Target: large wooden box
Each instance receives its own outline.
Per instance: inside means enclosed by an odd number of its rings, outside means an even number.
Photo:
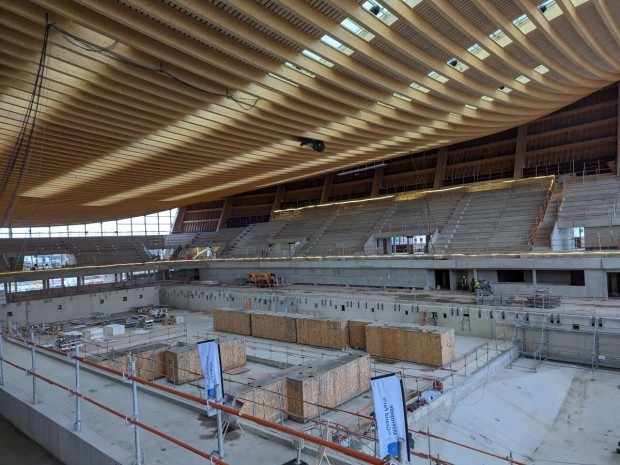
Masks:
[[[203,375],[197,348],[195,344],[182,344],[166,350],[166,375],[167,381],[177,384],[183,384],[197,379],[203,377]],[[219,337],[220,355],[222,371],[245,365],[246,361],[246,350],[245,337]]]
[[[250,312],[241,310],[223,309],[215,309],[213,312],[213,324],[214,330],[249,336],[252,334],[251,327],[251,321]]]
[[[344,349],[348,347],[348,334],[347,321],[322,318],[316,318],[297,316],[296,323],[297,343],[315,346],[338,349]]]
[[[151,381],[166,376],[165,353],[170,347],[170,344],[158,343],[119,351],[111,352],[92,358],[92,361],[102,366],[114,369],[122,372],[129,373],[131,369],[130,358],[130,354],[134,357],[136,364],[136,376]]]
[[[367,320],[349,320],[348,324],[349,334],[349,341],[350,347],[355,349],[362,350],[366,350],[366,326],[372,323],[371,321]]]
[[[245,389],[236,395],[237,399],[244,403],[240,413],[254,416],[278,423],[287,418],[288,405],[287,386],[287,380],[279,373],[277,373],[257,381],[255,386]]]
[[[330,407],[336,407],[370,389],[370,357],[366,354],[353,353],[334,360],[322,361],[317,360],[317,364],[309,364],[300,366],[291,374],[287,376],[287,383],[289,399],[288,406],[290,418],[296,421],[304,422],[319,416],[318,404]]]
[[[261,312],[251,312],[251,322],[252,336],[287,342],[297,342],[295,317],[273,313]]]
[[[436,366],[442,366],[450,362],[454,356],[455,345],[454,330],[450,328],[431,326],[424,326],[409,324],[385,323],[374,323],[366,326],[366,340],[367,352],[372,355]]]

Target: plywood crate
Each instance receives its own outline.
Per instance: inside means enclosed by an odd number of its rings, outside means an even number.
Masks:
[[[288,410],[287,381],[280,372],[257,381],[255,386],[246,388],[236,395],[237,399],[244,403],[241,409],[242,414],[250,415],[276,422],[280,422],[281,418],[286,419]]]
[[[296,319],[296,325],[297,343],[322,347],[340,349],[348,348],[348,332],[347,321],[324,318],[298,316]]]
[[[295,316],[290,316],[279,314],[264,312],[251,312],[251,322],[252,336],[281,341],[288,342],[297,342]]]
[[[373,322],[369,320],[348,320],[349,343],[350,347],[360,350],[366,350],[366,326]]]
[[[250,312],[241,310],[227,309],[215,309],[213,312],[213,324],[214,330],[233,333],[248,336],[252,334],[251,327],[251,321]]]
[[[385,323],[374,323],[366,326],[367,352],[372,355],[436,366],[442,366],[451,361],[454,356],[455,345],[454,330],[450,328],[409,324]]]
[[[336,407],[370,389],[370,358],[367,354],[357,353],[352,353],[334,360],[322,361],[292,368],[295,372],[287,376],[287,391],[289,396],[288,407],[290,418],[296,421],[305,422],[320,415],[316,403],[330,407]]]
[[[197,346],[196,344],[181,344],[169,349],[166,354],[166,377],[169,382],[173,382],[177,384],[182,384],[203,377]],[[246,361],[246,350],[245,337],[221,337],[219,340],[221,365],[222,371],[245,365]]]
[[[246,339],[243,337],[231,336],[219,337],[220,354],[221,362],[223,371],[246,365]]]
[[[104,354],[91,358],[94,362],[102,366],[124,372],[129,373],[131,369],[130,358],[130,354],[134,357],[136,364],[136,376],[143,379],[152,380],[166,376],[165,353],[170,347],[170,344],[160,343]]]

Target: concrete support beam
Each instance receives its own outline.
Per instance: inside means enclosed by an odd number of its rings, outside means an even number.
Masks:
[[[439,188],[443,187],[443,181],[447,165],[447,147],[444,146],[439,149],[436,167],[435,170],[434,184],[433,188]]]
[[[517,138],[515,152],[515,157],[514,170],[513,175],[514,179],[521,179],[523,175],[523,168],[525,163],[525,159],[527,136],[527,125],[522,125],[518,127],[517,134]]]
[[[231,212],[234,196],[230,196],[225,199],[225,202],[221,212],[216,231],[226,227],[226,224]]]
[[[283,184],[279,184],[281,185],[278,185],[274,200],[271,211],[272,216],[274,212],[274,211],[278,210],[281,208],[281,204],[284,196],[285,190],[285,185]]]
[[[371,192],[371,197],[375,197],[379,196],[384,174],[384,167],[380,167],[376,169],[375,170],[372,187]]]
[[[322,204],[327,202],[329,198],[329,196],[331,192],[331,188],[333,183],[334,175],[333,173],[330,173],[325,176],[324,181],[324,182],[321,194],[320,203]]]

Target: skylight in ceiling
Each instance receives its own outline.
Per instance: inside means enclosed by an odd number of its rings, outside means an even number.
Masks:
[[[341,43],[335,39],[327,35],[321,36],[321,41],[331,47],[343,53],[348,56],[353,55],[353,50]]]
[[[499,87],[499,89],[500,91],[505,93],[507,94],[511,92],[513,90],[510,87],[503,85]]]
[[[389,26],[395,22],[398,18],[380,3],[374,0],[366,0],[362,5],[363,8],[385,24]]]
[[[425,93],[429,93],[430,91],[429,89],[415,82],[414,82],[410,84],[410,87],[421,92]]]
[[[447,61],[447,64],[459,71],[462,72],[466,71],[470,67],[455,58],[451,58],[451,59]]]
[[[352,21],[348,18],[346,18],[339,24],[344,28],[363,39],[369,42],[375,37],[374,35]]]
[[[428,73],[428,76],[442,83],[444,83],[448,81],[449,79],[435,71],[432,71]]]
[[[491,55],[478,44],[473,45],[467,49],[467,51],[481,60],[483,60],[487,58],[487,57]]]
[[[320,63],[330,68],[331,68],[335,65],[333,63],[318,55],[308,50],[303,50],[302,53],[304,55],[319,63]]]
[[[549,70],[545,65],[541,64],[536,67],[533,69],[537,72],[544,75],[545,73],[549,72]]]
[[[532,31],[536,29],[535,25],[529,18],[526,14],[524,14],[512,21],[515,26],[524,34],[527,34]]]
[[[422,3],[422,0],[402,0],[402,2],[409,6],[409,7],[413,9],[414,8],[421,3]]]
[[[589,1],[590,0],[571,0],[572,3],[574,7],[577,7]]]
[[[404,95],[394,92],[392,95],[395,97],[405,101],[410,102],[412,101],[412,99]]]
[[[482,95],[484,96],[481,96],[481,99],[489,102],[493,102],[494,100],[495,99],[486,95]]]
[[[299,87],[298,84],[291,81],[287,79],[272,73],[269,73],[269,76],[276,79],[293,86],[298,87]]]
[[[471,110],[477,110],[477,107],[467,104],[465,104],[464,107]]]
[[[496,30],[496,31],[489,35],[489,37],[499,45],[502,47],[509,45],[513,41],[500,29]]]
[[[521,75],[515,78],[519,83],[526,84],[530,82],[530,79],[523,75]]]
[[[377,104],[390,109],[394,110],[397,109],[393,106],[380,101],[376,101]]]
[[[563,14],[563,13],[559,6],[557,5],[556,0],[547,0],[540,4],[538,8],[543,14],[547,19],[549,21],[550,21]]]
[[[285,66],[286,66],[309,77],[314,78],[316,77],[316,75],[294,64],[289,62],[285,62]]]

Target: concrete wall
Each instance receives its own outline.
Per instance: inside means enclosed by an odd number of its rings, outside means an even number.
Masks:
[[[100,436],[90,431],[85,431],[77,433],[73,431],[73,420],[55,412],[44,404],[31,405],[32,397],[21,390],[7,384],[0,387],[0,411],[4,417],[26,435],[39,444],[65,465],[117,465],[124,462],[127,457],[127,452],[112,444]]]
[[[452,408],[459,402],[485,383],[494,375],[499,372],[512,363],[518,358],[518,352],[516,346],[508,350],[485,365],[469,376],[461,383],[444,392],[444,394],[431,402],[431,403],[416,410],[408,415],[408,425],[415,425],[415,429],[423,429],[435,422],[437,418],[447,416]]]
[[[421,324],[427,323],[455,329],[455,334],[488,338],[503,337],[507,340],[522,339],[526,348],[537,348],[541,341],[541,327],[545,327],[546,346],[550,358],[588,364],[592,359],[592,336],[586,335],[594,331],[592,316],[586,315],[568,315],[562,307],[545,311],[535,308],[514,308],[483,306],[469,306],[418,301],[415,293],[403,293],[392,296],[382,294],[373,296],[366,293],[356,296],[354,289],[321,295],[307,292],[287,292],[279,290],[252,288],[234,290],[217,286],[195,285],[163,286],[160,292],[160,303],[180,308],[198,310],[211,310],[217,308],[250,308],[255,310],[308,314],[348,320],[356,319]],[[607,334],[606,353],[599,351],[606,358],[600,361],[601,365],[614,366],[620,363],[620,317],[605,316],[595,318],[596,331]],[[524,334],[514,332],[517,325],[527,328]],[[567,334],[558,338],[556,334]]]
[[[487,279],[502,292],[509,293],[530,292],[538,286],[535,280],[531,283],[497,283],[497,270],[523,270],[535,277],[537,271],[545,272],[554,270],[584,270],[585,286],[574,286],[567,284],[547,285],[542,287],[552,287],[554,294],[575,297],[607,297],[606,273],[620,271],[620,258],[575,257],[570,254],[559,258],[537,256],[532,258],[512,257],[483,258],[465,257],[458,259],[416,259],[388,258],[326,259],[260,260],[220,261],[204,262],[200,264],[199,276],[201,281],[216,281],[229,284],[245,284],[248,273],[254,271],[272,272],[283,278],[289,283],[297,283],[323,285],[337,285],[434,289],[436,285],[435,278],[435,270],[449,270],[451,288],[455,290],[463,273],[470,278],[475,276],[480,280]]]
[[[159,304],[159,288],[154,286],[140,288],[126,289],[97,293],[51,298],[4,304],[0,305],[0,321],[5,322],[9,321],[16,322],[21,325],[26,324],[36,324],[63,321],[80,318],[102,312],[113,314],[130,310],[135,307],[140,305]]]

